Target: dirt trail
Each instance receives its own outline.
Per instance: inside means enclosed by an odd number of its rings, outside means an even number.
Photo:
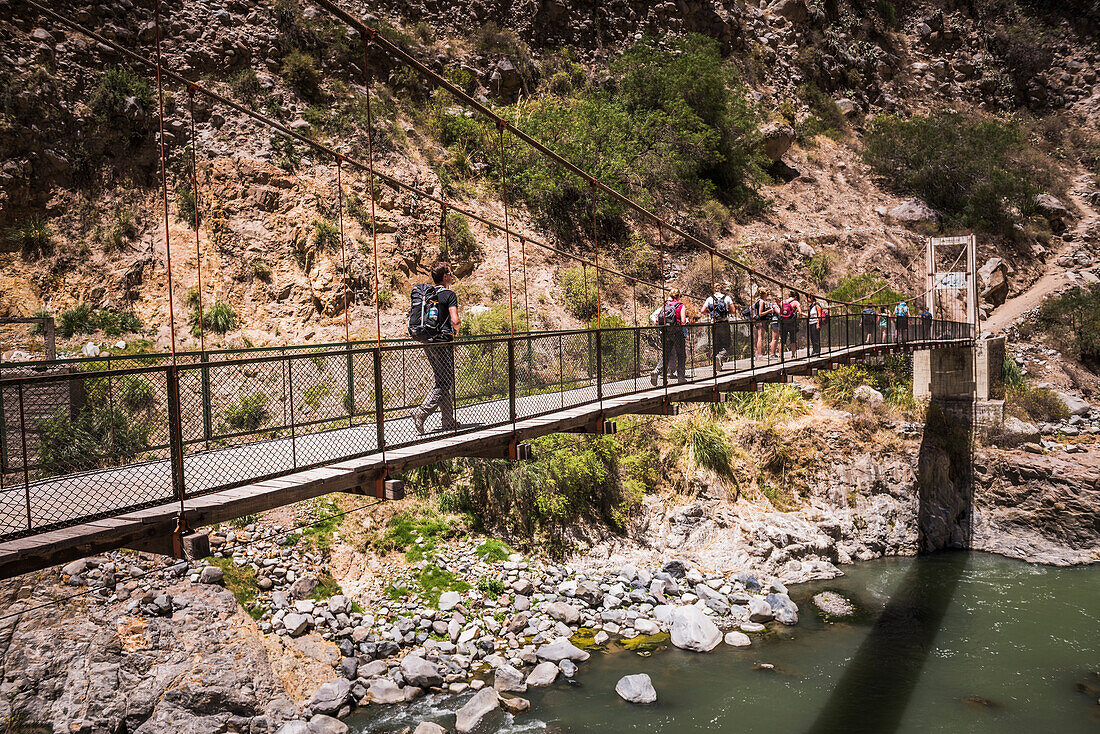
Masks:
[[[993,332],[1002,331],[1026,313],[1041,304],[1045,298],[1073,282],[1067,274],[1074,266],[1059,265],[1060,258],[1070,250],[1077,248],[1090,230],[1100,227],[1100,215],[1081,197],[1072,192],[1070,197],[1082,213],[1082,217],[1074,229],[1074,239],[1065,243],[1060,251],[1050,258],[1043,275],[1025,291],[1008,299],[980,324],[982,331]]]

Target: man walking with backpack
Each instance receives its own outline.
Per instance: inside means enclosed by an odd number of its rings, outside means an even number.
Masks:
[[[706,299],[703,306],[702,313],[710,318],[711,323],[713,359],[717,370],[721,370],[723,361],[729,354],[731,342],[731,336],[729,318],[733,304],[732,298],[716,289],[712,295]],[[730,283],[726,283],[727,288]]]
[[[433,373],[434,385],[421,405],[415,409],[412,416],[417,432],[423,435],[426,431],[425,422],[428,417],[438,409],[441,415],[443,430],[453,430],[459,426],[454,416],[453,393],[455,377],[454,355],[452,341],[460,326],[457,295],[450,289],[455,279],[448,263],[438,262],[430,269],[434,285],[422,284],[415,287],[412,292],[409,322],[409,333],[412,338],[425,343],[425,355]]]
[[[668,300],[650,315],[650,322],[662,327],[662,356],[651,373],[650,381],[652,385],[657,386],[663,368],[668,365],[668,377],[672,379],[677,378],[682,381],[686,381],[686,308],[680,300],[681,294],[678,288],[674,288],[669,291]]]
[[[896,335],[896,340],[900,343],[904,343],[908,341],[908,326],[909,310],[907,301],[901,301],[896,306],[894,311]]]

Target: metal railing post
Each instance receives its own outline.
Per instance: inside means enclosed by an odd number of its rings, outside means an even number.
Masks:
[[[385,445],[385,439],[384,422],[385,418],[383,394],[383,387],[381,371],[382,369],[381,347],[378,346],[373,349],[373,355],[375,395],[375,415],[377,442],[379,451],[384,451]]]
[[[345,403],[345,408],[348,414],[348,424],[351,428],[355,412],[355,388],[353,362],[353,357],[349,343],[346,356],[347,378],[348,384]]]
[[[597,399],[602,405],[603,395],[603,371],[602,348],[602,329],[597,329],[595,335],[596,365],[596,377]]]
[[[18,400],[20,419],[20,427],[22,450],[22,458],[24,481],[24,489],[26,506],[27,524],[28,532],[33,526],[30,500],[29,479],[28,452],[27,445],[27,428],[26,423],[23,390],[23,383],[20,382],[18,386]]]
[[[515,366],[515,336],[510,336],[507,342],[508,370],[509,420],[515,425],[517,415],[516,406],[516,389]]]
[[[201,394],[203,406],[203,430],[204,440],[207,444],[207,449],[212,436],[211,392],[208,363],[208,354],[203,350],[200,355],[200,360],[203,365],[201,369]]]
[[[177,500],[182,503],[186,496],[180,398],[179,387],[179,368],[175,364],[167,367],[168,409],[171,465],[173,490]]]

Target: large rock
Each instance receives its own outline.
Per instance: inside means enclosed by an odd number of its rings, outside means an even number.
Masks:
[[[786,593],[773,593],[766,596],[766,601],[772,609],[775,619],[781,623],[789,626],[797,624],[798,620],[798,607],[790,598]]]
[[[736,647],[747,646],[751,644],[750,638],[744,633],[737,631],[730,631],[723,637],[725,644]]]
[[[861,385],[853,391],[853,397],[856,401],[865,403],[872,406],[884,404],[884,397],[882,393],[876,389],[868,385]]]
[[[599,606],[602,602],[604,598],[604,593],[599,586],[590,580],[586,580],[578,584],[575,591],[575,597],[580,599],[593,607]]]
[[[1057,396],[1066,407],[1071,415],[1087,415],[1091,409],[1091,405],[1085,400],[1077,396],[1064,392],[1056,392]]]
[[[645,618],[640,618],[634,621],[634,629],[641,634],[648,635],[655,635],[659,633],[660,629],[657,623]]]
[[[764,142],[764,153],[771,161],[778,161],[792,146],[796,138],[795,130],[785,123],[777,122],[772,122],[762,127],[761,132]]]
[[[290,593],[296,599],[303,600],[309,597],[315,591],[319,584],[319,580],[311,576],[304,576],[295,580],[290,587]]]
[[[648,704],[656,702],[657,695],[650,678],[647,674],[642,673],[622,677],[615,686],[616,693],[627,702],[638,704]]]
[[[402,660],[400,668],[405,681],[411,685],[423,688],[428,688],[441,685],[443,681],[443,677],[436,665],[417,655],[408,655]]]
[[[722,635],[718,627],[696,606],[684,606],[676,609],[671,618],[670,635],[672,644],[678,648],[701,652],[708,652],[722,642]]]
[[[419,723],[412,733],[414,734],[446,734],[446,729],[436,723],[424,721]]]
[[[526,685],[532,687],[539,687],[551,685],[556,680],[559,673],[559,668],[554,662],[548,661],[538,663],[526,679]]]
[[[454,591],[446,591],[439,596],[438,608],[441,612],[452,611],[461,601],[461,597],[459,593]]]
[[[1002,427],[1004,432],[1007,436],[1022,442],[1037,442],[1040,438],[1040,431],[1037,426],[1029,422],[1024,421],[1013,416],[1009,416],[1004,419]]]
[[[564,602],[554,602],[545,607],[546,613],[552,618],[569,625],[577,624],[581,618],[581,612],[575,607]]]
[[[278,729],[277,734],[312,734],[308,722],[296,720],[287,722],[281,727]]]
[[[405,692],[391,680],[387,678],[377,678],[371,682],[367,690],[364,700],[368,703],[387,705],[405,702]]]
[[[310,734],[346,734],[349,730],[348,726],[339,720],[327,715],[317,715],[312,717],[309,721],[308,727]]]
[[[484,688],[473,696],[470,700],[457,711],[455,729],[461,734],[468,734],[474,731],[484,724],[488,724],[491,717],[500,711],[500,699],[498,693],[493,688]]]
[[[749,602],[749,618],[751,622],[758,622],[756,623],[771,621],[774,617],[774,613],[770,605],[766,600],[756,597],[752,597]]]
[[[284,616],[282,622],[288,633],[292,637],[296,637],[306,633],[309,627],[309,619],[305,615],[294,613],[289,613]]]
[[[526,691],[527,685],[521,672],[509,664],[504,664],[497,668],[494,675],[494,687],[498,692],[521,693]]]
[[[206,584],[221,584],[224,578],[224,573],[223,569],[217,566],[207,566],[202,569],[200,576],[200,582]]]
[[[315,714],[333,715],[340,711],[348,701],[351,689],[351,682],[344,678],[337,678],[319,686],[306,706]]]
[[[890,209],[887,215],[888,219],[903,225],[910,225],[925,228],[938,228],[941,216],[921,200],[912,199]]]
[[[1066,229],[1066,221],[1072,216],[1067,207],[1057,198],[1049,194],[1039,194],[1034,197],[1034,202],[1037,209],[1049,222],[1053,231],[1058,234]]]
[[[854,615],[855,611],[854,605],[847,599],[835,592],[829,591],[817,593],[812,599],[814,605],[827,615],[831,617],[842,618]]]
[[[998,257],[992,257],[977,271],[982,285],[982,298],[995,305],[1001,305],[1005,300],[1009,292],[1008,269],[1004,261]]]
[[[559,637],[551,642],[538,648],[536,655],[541,660],[559,663],[563,660],[570,660],[580,662],[586,661],[591,657],[589,653],[574,646],[567,638]]]
[[[804,0],[777,0],[768,8],[772,13],[785,18],[795,23],[805,22],[809,16],[807,7]]]

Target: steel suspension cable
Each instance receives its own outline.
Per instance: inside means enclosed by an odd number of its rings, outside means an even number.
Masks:
[[[375,177],[373,151],[373,122],[371,98],[372,77],[369,56],[369,38],[364,35],[363,44],[364,72],[366,89],[366,103],[368,134],[368,183],[370,191],[371,213],[371,227],[375,296],[375,307],[376,337],[379,350],[382,342],[380,321],[381,299],[375,201],[376,194],[374,181]]]
[[[591,187],[591,196],[593,236],[595,271],[596,305],[596,317],[597,329],[602,329],[601,289],[599,256],[599,248],[597,227],[598,227],[597,217],[596,190],[595,184]]]
[[[165,236],[166,270],[171,338],[171,355],[173,367],[176,363],[176,336],[169,227],[169,211],[166,160],[164,137],[164,102],[163,95],[161,37],[160,0],[156,0],[154,9],[156,60],[156,71],[158,102],[159,147]]]
[[[342,166],[343,156],[336,156],[337,170],[337,190],[338,220],[341,254],[342,282],[344,306],[345,341],[350,350],[350,318],[348,294],[349,282],[347,270],[347,263],[344,230],[343,208]]]
[[[498,121],[498,133],[501,173],[501,192],[504,214],[504,229],[506,248],[506,259],[508,274],[509,320],[510,334],[514,336],[514,314],[512,266],[509,227],[509,211],[507,191],[503,134],[505,125],[502,121]]]
[[[198,320],[200,343],[200,353],[205,353],[205,314],[203,306],[202,275],[202,270],[199,229],[200,225],[200,201],[197,171],[197,139],[194,110],[194,100],[195,92],[194,85],[188,85],[188,94],[191,134],[191,155],[192,193],[194,204],[194,213],[193,222],[195,237],[195,248],[197,283],[196,288],[198,311]]]
[[[526,238],[522,236],[520,237],[522,270],[524,294],[524,315],[527,333],[532,331],[531,316],[529,301],[526,254],[525,250]]]

